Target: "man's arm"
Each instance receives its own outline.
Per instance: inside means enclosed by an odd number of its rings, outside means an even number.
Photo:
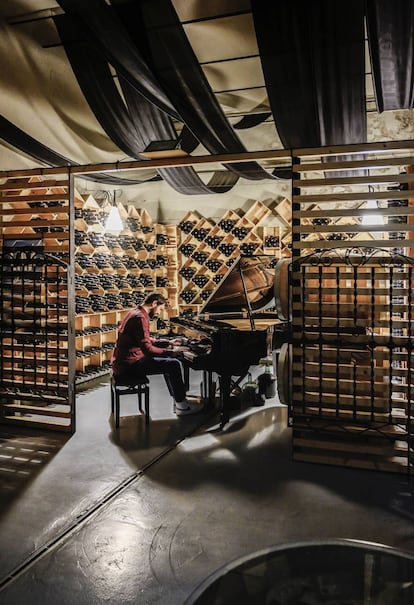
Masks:
[[[136,337],[136,344],[146,356],[159,356],[165,354],[165,349],[157,346],[153,342],[153,340],[150,335],[149,326],[149,322],[145,316],[136,316],[129,321],[133,324],[129,327]]]

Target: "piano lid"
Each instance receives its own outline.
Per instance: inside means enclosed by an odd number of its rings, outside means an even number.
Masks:
[[[234,262],[200,311],[200,314],[207,314],[239,312],[243,310],[254,311],[265,308],[267,304],[273,300],[274,296],[273,288],[275,270],[269,266],[275,257],[263,254],[250,256],[240,256]]]

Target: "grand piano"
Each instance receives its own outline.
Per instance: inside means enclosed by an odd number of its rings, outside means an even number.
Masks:
[[[182,354],[191,368],[203,371],[203,396],[210,400],[214,397],[213,374],[218,375],[220,396],[220,424],[222,428],[229,421],[230,397],[234,380],[238,376],[238,381],[247,375],[250,366],[255,365],[283,340],[287,332],[287,325],[284,308],[284,294],[287,301],[287,271],[283,268],[287,266],[281,260],[275,265],[275,258],[267,255],[239,256],[196,316],[176,317],[170,319],[171,330],[173,334],[182,336],[184,345]]]

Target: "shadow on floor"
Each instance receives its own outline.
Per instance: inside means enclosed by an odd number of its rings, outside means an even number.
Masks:
[[[202,484],[213,484],[231,489],[236,493],[262,496],[287,489],[293,485],[306,485],[315,490],[322,489],[338,495],[346,500],[377,509],[382,508],[414,522],[414,483],[404,475],[292,461],[291,448],[291,430],[287,425],[287,409],[283,407],[267,407],[251,412],[242,418],[233,420],[222,430],[214,426],[200,431],[179,444],[170,460],[167,456],[162,466],[150,466],[146,471],[147,476],[161,485],[189,491]],[[414,540],[414,525],[413,533],[407,536],[407,542]]]
[[[4,513],[14,500],[22,495],[29,485],[44,469],[69,440],[72,435],[53,432],[47,432],[34,429],[26,429],[22,427],[2,427],[0,438],[0,515]]]
[[[24,492],[35,479],[43,472],[46,467],[68,442],[74,436],[70,434],[56,431],[6,425],[2,425],[0,436],[0,516],[4,514],[13,501],[23,496]],[[107,383],[107,377],[90,383],[96,389]],[[80,391],[91,389],[90,385],[81,387]]]
[[[119,429],[115,428],[113,417],[108,418],[111,430],[108,436],[109,440],[120,449],[121,454],[125,457],[129,465],[136,468],[142,467],[142,453],[146,455],[147,463],[150,462],[149,451],[154,450],[154,456],[159,457],[160,451],[167,451],[197,431],[202,430],[205,425],[210,425],[212,420],[217,416],[216,410],[210,409],[194,416],[163,418],[152,419],[147,426],[144,415],[130,415],[121,418]]]

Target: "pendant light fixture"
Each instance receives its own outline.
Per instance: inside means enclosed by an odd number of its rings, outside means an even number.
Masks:
[[[116,189],[113,193],[113,197],[112,204],[108,217],[105,224],[105,231],[115,232],[119,232],[123,230],[123,223],[120,215],[119,210],[116,204]]]

